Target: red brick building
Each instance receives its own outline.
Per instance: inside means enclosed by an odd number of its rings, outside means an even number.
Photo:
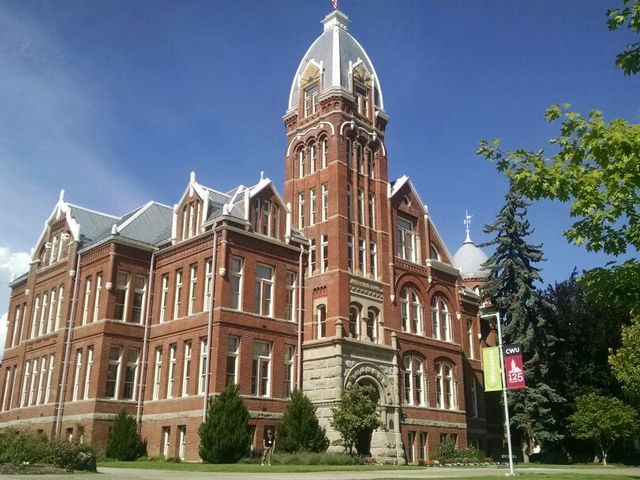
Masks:
[[[292,389],[300,386],[314,402],[331,439],[337,438],[329,425],[330,411],[345,386],[355,382],[374,385],[386,429],[372,432],[371,454],[384,460],[416,462],[431,457],[446,436],[487,449],[487,423],[482,390],[480,348],[492,330],[478,318],[480,296],[473,289],[483,277],[468,277],[468,256],[461,255],[460,266],[442,240],[422,200],[407,176],[389,182],[385,141],[387,118],[380,81],[367,53],[347,30],[348,17],[336,10],[324,19],[324,31],[306,52],[295,74],[284,119],[286,137],[284,198],[268,178],[224,193],[200,184],[193,173],[181,199],[172,207],[151,202],[123,216],[107,215],[71,204],[61,195],[35,248],[29,272],[12,282],[7,340],[0,378],[0,425],[41,430],[50,436],[79,437],[103,449],[114,413],[123,406],[138,419],[149,453],[198,461],[198,428],[204,417],[207,397],[221,391],[229,381],[237,383],[251,413],[255,447],[259,449],[265,427],[277,425]]]

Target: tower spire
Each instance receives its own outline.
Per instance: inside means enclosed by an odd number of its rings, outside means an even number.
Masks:
[[[471,239],[470,238],[470,227],[472,216],[468,214],[468,210],[465,210],[465,218],[464,223],[466,227],[466,238],[464,243],[473,243]]]

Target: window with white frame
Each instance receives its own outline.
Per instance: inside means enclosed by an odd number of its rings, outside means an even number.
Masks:
[[[58,290],[58,300],[56,312],[56,330],[58,330],[62,325],[62,310],[64,299],[64,287],[65,286],[61,285]]]
[[[427,406],[426,378],[425,377],[424,364],[420,358],[412,355],[407,355],[404,359],[404,384],[405,396],[404,401],[406,405],[421,406]]]
[[[366,324],[366,335],[368,340],[372,342],[377,342],[378,318],[378,314],[379,316],[377,309],[369,308],[367,313]]]
[[[96,274],[95,296],[94,300],[93,317],[93,322],[97,322],[99,318],[100,310],[100,306],[102,287],[102,273]]]
[[[403,217],[398,217],[397,230],[397,256],[405,260],[412,262],[416,262],[414,226],[413,222]]]
[[[242,288],[243,266],[244,262],[241,257],[232,257],[231,262],[231,289],[230,308],[238,310],[242,310]]]
[[[322,338],[326,337],[326,323],[327,315],[326,304],[316,306],[316,314],[317,334],[317,338]]]
[[[181,269],[176,271],[176,282],[174,295],[174,299],[173,318],[176,319],[180,317],[180,312],[182,292],[183,276],[183,272]]]
[[[198,390],[198,394],[204,394],[206,389],[208,378],[208,364],[209,352],[207,338],[203,336],[200,340],[200,354],[199,375]]]
[[[26,361],[24,369],[22,391],[21,395],[20,406],[23,407],[27,405],[27,394],[29,385],[30,377],[30,361]]]
[[[89,399],[91,379],[93,367],[93,363],[94,347],[90,345],[87,349],[87,363],[86,365],[85,376],[83,394],[83,399],[85,400]]]
[[[347,247],[348,272],[353,272],[354,268],[354,255],[353,251],[354,247],[353,242],[353,236],[350,234],[348,234]]]
[[[167,379],[167,389],[166,398],[173,398],[174,394],[175,376],[176,372],[177,358],[177,345],[178,344],[174,343],[169,346],[169,363]]]
[[[417,292],[411,286],[405,286],[401,292],[400,301],[402,325],[405,332],[417,334],[424,334],[423,321],[423,309]]]
[[[317,262],[316,255],[316,239],[311,239],[310,241],[309,252],[309,275],[313,275],[316,271]]]
[[[451,316],[446,302],[441,296],[437,295],[432,298],[431,311],[432,309],[432,319],[433,337],[437,339],[452,342],[451,327]]]
[[[437,248],[435,244],[431,242],[430,245],[429,258],[433,260],[441,261],[441,255],[438,248]]]
[[[313,173],[316,171],[317,165],[317,148],[315,144],[311,144],[309,148],[310,156],[310,158],[309,173]]]
[[[40,296],[38,295],[35,299],[33,312],[32,319],[32,325],[30,338],[36,338],[38,331],[38,325],[40,310]]]
[[[212,280],[213,282],[212,265],[212,259],[208,259],[205,263],[205,281],[204,296],[203,305],[205,311],[209,311],[211,308]]]
[[[59,241],[60,239],[58,235],[55,235],[52,239],[51,256],[50,254],[49,264],[51,264],[57,261],[58,257],[58,253]]]
[[[299,178],[303,178],[305,175],[305,152],[304,148],[301,148],[298,152],[298,162]]]
[[[287,275],[286,292],[285,305],[286,303],[285,316],[285,320],[296,321],[296,297],[297,277],[296,273],[291,271],[287,271]]]
[[[184,357],[183,364],[182,387],[182,396],[189,396],[189,388],[191,367],[192,351],[192,345],[191,341],[184,341]]]
[[[29,405],[35,405],[36,395],[37,376],[38,370],[38,358],[32,359],[32,366],[31,379],[29,397]]]
[[[289,397],[291,393],[293,388],[294,372],[294,347],[290,345],[285,345],[284,354],[284,371],[283,392],[285,397]]]
[[[190,273],[189,292],[188,315],[192,315],[196,310],[197,281],[197,277],[198,269],[196,264],[190,266]]]
[[[440,361],[435,363],[436,385],[436,407],[441,409],[454,410],[458,408],[457,397],[457,383],[454,374],[453,366],[447,362],[443,361]]]
[[[354,82],[353,87],[353,93],[356,98],[356,102],[359,114],[364,116],[368,116],[368,89],[363,85],[359,83]]]
[[[19,304],[15,310],[13,326],[13,332],[11,346],[15,346],[20,343],[21,321],[22,308]]]
[[[49,403],[51,396],[51,388],[53,379],[54,369],[55,355],[51,354],[49,357],[48,370],[47,376],[45,393],[44,402],[45,404]],[[87,394],[85,390],[85,397]]]
[[[120,368],[122,348],[118,346],[110,347],[109,353],[107,373],[105,395],[108,398],[118,398],[118,385],[120,377]]]
[[[270,390],[271,364],[271,353],[272,347],[271,343],[259,341],[255,341],[254,346],[252,368],[252,380],[251,391],[252,395],[268,397],[271,395]]]
[[[349,312],[349,336],[352,338],[359,338],[360,330],[360,316],[361,308],[357,305],[351,305]]]
[[[126,306],[128,302],[129,290],[130,276],[129,272],[119,271],[116,278],[116,300],[115,319],[125,321],[127,320],[126,315]]]
[[[72,401],[77,401],[79,398],[79,393],[81,377],[82,361],[82,348],[76,350],[76,360],[74,378],[72,398]]]
[[[328,184],[323,184],[321,187],[321,193],[322,197],[321,201],[322,215],[322,221],[326,221],[328,218],[328,209],[329,199],[328,188]]]
[[[169,458],[170,454],[170,427],[166,426],[162,428],[162,454],[165,459]]]
[[[419,440],[418,459],[419,461],[423,461],[427,459],[427,433],[425,432],[419,432]]]
[[[375,242],[369,242],[369,272],[372,279],[377,279],[377,248]]]
[[[363,225],[364,223],[364,207],[365,203],[364,196],[364,190],[361,188],[358,189],[357,208],[357,220],[359,224]]]
[[[358,244],[358,267],[360,272],[364,274],[367,270],[366,269],[366,241],[363,239],[359,239]]]
[[[227,341],[227,350],[226,373],[226,385],[238,383],[238,366],[239,356],[240,338],[237,336],[229,335]]]
[[[359,174],[364,174],[364,153],[362,144],[358,143],[356,143],[357,155],[357,169]]]
[[[321,270],[324,274],[328,269],[329,261],[329,248],[328,235],[324,234],[325,235],[321,235]]]
[[[326,168],[328,165],[328,142],[326,138],[321,139],[321,150],[322,164],[322,168]]]
[[[8,403],[9,393],[11,378],[11,367],[7,367],[5,370],[5,379],[3,393],[2,401],[1,410],[4,411],[8,409],[7,405]]]
[[[82,316],[82,325],[86,325],[88,321],[89,317],[90,308],[91,288],[91,276],[87,276],[85,283],[85,287],[84,304]]]
[[[310,226],[315,224],[316,222],[316,192],[315,188],[311,188],[309,194],[309,224]]]
[[[47,318],[48,318],[47,314],[49,306],[48,298],[48,292],[45,292],[42,297],[42,304],[40,322],[40,328],[39,335],[41,336],[47,333]]]
[[[370,151],[368,151],[367,160],[368,166],[367,171],[369,178],[373,179],[375,176],[375,157],[374,152]]]
[[[368,214],[369,226],[372,230],[376,228],[375,215],[375,196],[372,192],[368,196]]]
[[[304,89],[304,107],[305,117],[306,117],[317,112],[318,106],[319,85],[317,82],[309,86]]]
[[[36,403],[40,404],[44,403],[45,391],[46,384],[47,362],[47,356],[42,356],[40,363],[40,375],[38,385],[38,389]]]
[[[162,355],[163,357],[162,347],[157,347],[155,350],[155,360],[154,371],[153,388],[152,399],[157,401],[160,397],[161,378],[162,370]]]
[[[408,431],[408,444],[406,450],[407,459],[407,463],[412,464],[415,462],[415,447],[416,431]]]
[[[134,279],[134,284],[132,308],[132,317],[131,322],[137,324],[142,323],[144,317],[146,296],[147,280],[146,276],[140,275],[136,275]]]
[[[162,323],[167,320],[167,311],[169,291],[169,274],[163,274],[161,280],[161,298],[160,303],[159,322]]]
[[[298,228],[302,229],[305,225],[305,196],[304,192],[300,192],[298,195]]]
[[[256,264],[256,289],[255,312],[260,315],[269,316],[273,316],[272,307],[273,285],[273,267],[267,266],[268,265]]]
[[[50,292],[49,308],[48,315],[48,326],[45,330],[50,333],[55,330],[55,322],[57,303],[56,294],[57,296],[57,289],[53,288]]]
[[[137,396],[136,393],[136,386],[138,378],[138,371],[140,352],[138,348],[128,348],[126,351],[126,357],[124,381],[124,389],[122,398],[126,400],[135,400]]]

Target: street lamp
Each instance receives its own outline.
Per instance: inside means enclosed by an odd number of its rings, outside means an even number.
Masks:
[[[510,423],[508,406],[507,401],[507,397],[506,380],[504,368],[504,364],[502,344],[501,325],[501,321],[499,312],[484,314],[480,315],[480,318],[488,318],[495,317],[497,325],[498,341],[502,387],[503,400],[505,420],[505,424],[507,435],[509,462],[509,473],[505,476],[514,476],[514,472],[511,440]]]

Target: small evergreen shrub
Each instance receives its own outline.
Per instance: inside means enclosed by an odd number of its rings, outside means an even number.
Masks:
[[[110,432],[107,445],[107,457],[123,461],[132,461],[145,454],[146,446],[142,441],[138,433],[137,424],[134,420],[123,407],[118,413],[115,419]]]
[[[207,463],[236,463],[244,456],[250,447],[251,435],[249,424],[249,412],[239,394],[237,385],[230,383],[218,398],[210,397],[209,402],[206,421],[200,425],[198,432],[200,437],[200,446],[199,453],[202,460]]]
[[[479,463],[483,461],[485,456],[484,453],[478,450],[473,446],[458,448],[454,440],[450,438],[447,438],[442,441],[439,452],[435,456],[436,460],[442,464],[453,463]]]
[[[324,452],[327,448],[329,443],[326,437],[326,432],[324,428],[320,426],[316,414],[316,408],[305,394],[298,390],[294,390],[291,395],[281,422],[277,429],[277,440],[276,445],[278,452],[290,453],[302,451],[317,452]]]

